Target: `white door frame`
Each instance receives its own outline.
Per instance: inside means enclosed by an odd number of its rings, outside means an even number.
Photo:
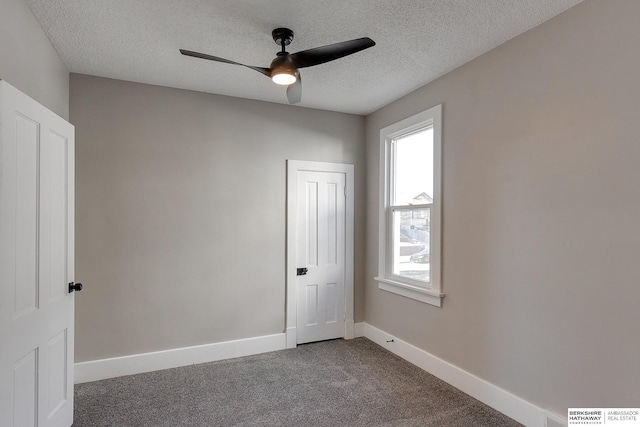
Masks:
[[[346,214],[345,235],[345,314],[345,324],[344,339],[354,339],[354,199],[354,166],[347,164],[330,163],[307,161],[287,160],[287,234],[286,257],[286,316],[285,320],[286,342],[286,348],[295,348],[297,344],[297,331],[296,267],[296,228],[298,172],[303,171],[344,173],[346,185],[346,199],[345,210]]]

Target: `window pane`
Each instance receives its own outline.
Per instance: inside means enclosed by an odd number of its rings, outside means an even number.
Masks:
[[[393,196],[392,205],[428,204],[433,202],[433,126],[411,134],[394,140],[394,165]]]
[[[414,210],[393,211],[393,254],[392,258],[393,270],[393,274],[428,283],[430,283],[430,209],[414,209]]]

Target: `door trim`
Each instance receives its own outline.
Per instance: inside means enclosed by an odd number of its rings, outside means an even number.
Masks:
[[[296,260],[295,256],[296,234],[296,219],[298,171],[327,172],[344,173],[346,188],[345,213],[346,217],[345,232],[345,319],[344,339],[354,339],[354,202],[355,198],[354,187],[354,166],[349,164],[330,163],[307,161],[287,160],[287,205],[286,264],[286,313],[285,318],[286,348],[295,348],[297,344],[297,329],[296,286]]]

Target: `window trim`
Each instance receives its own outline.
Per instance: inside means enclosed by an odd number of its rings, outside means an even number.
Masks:
[[[441,307],[443,297],[441,275],[441,245],[442,215],[441,211],[442,187],[442,106],[441,104],[381,129],[380,134],[379,235],[378,276],[374,278],[378,283],[378,288],[390,292],[436,306]],[[393,140],[429,126],[433,127],[434,161],[434,188],[433,203],[424,205],[411,205],[412,208],[430,207],[430,286],[423,286],[418,282],[393,274],[389,253],[392,239],[392,230],[390,226],[392,179],[391,149]]]

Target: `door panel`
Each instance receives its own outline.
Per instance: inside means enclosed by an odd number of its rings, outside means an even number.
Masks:
[[[306,284],[306,311],[307,315],[304,317],[305,321],[304,326],[312,326],[318,324],[318,284]]]
[[[306,219],[306,227],[303,231],[302,235],[306,236],[306,244],[307,250],[306,254],[301,255],[306,258],[305,265],[310,266],[318,266],[318,182],[306,182],[307,191],[303,200],[306,200],[307,210],[302,212]],[[303,248],[304,244],[300,247]]]
[[[337,283],[327,283],[325,291],[326,296],[325,315],[325,320],[327,324],[335,323],[339,321],[338,314],[338,306],[339,296],[337,291],[338,285]]]
[[[38,359],[38,349],[34,349],[15,362],[13,369],[13,402],[14,418],[13,425],[28,427],[37,425],[37,417],[38,383],[37,379]]]
[[[42,192],[43,198],[46,198],[46,204],[42,203],[41,208],[47,208],[47,215],[41,215],[42,221],[48,221],[48,224],[42,224],[41,230],[48,232],[48,241],[41,241],[44,248],[40,256],[48,256],[48,262],[41,264],[46,270],[40,270],[48,282],[47,286],[49,301],[64,296],[68,290],[66,287],[68,283],[67,276],[67,241],[68,237],[67,222],[68,213],[67,208],[69,202],[67,194],[68,156],[67,150],[68,140],[54,132],[49,132],[48,157],[47,174],[43,174],[42,186],[47,185],[46,191]]]
[[[15,202],[15,210],[11,216],[11,221],[16,225],[12,236],[14,244],[14,261],[12,286],[14,290],[14,319],[24,316],[37,308],[37,207],[38,200],[37,187],[38,182],[37,160],[39,140],[39,125],[19,114],[14,113],[13,118],[15,129],[15,137],[8,141],[7,154],[15,156],[6,159],[10,164],[10,168],[15,174],[15,181],[7,183],[12,186],[11,196]]]
[[[65,329],[50,339],[48,345],[48,351],[49,355],[48,368],[49,375],[48,382],[48,418],[54,416],[67,399],[68,395],[67,391],[68,387],[66,375],[67,367],[67,330]]]
[[[298,184],[296,266],[308,268],[307,274],[296,278],[298,306],[297,317],[297,343],[302,343],[344,337],[345,303],[345,227],[346,220],[345,203],[345,174],[336,172],[321,172],[299,171],[297,179]]]
[[[0,80],[0,210],[0,343],[0,426],[70,427],[73,414],[73,313],[74,295],[67,292],[68,283],[73,281],[73,173],[74,128],[70,124],[4,82]]]
[[[338,210],[337,201],[338,192],[336,183],[327,183],[326,190],[327,188],[327,204],[326,208],[327,216],[327,227],[326,231],[327,241],[327,265],[337,265],[338,263],[337,257],[339,252],[337,247],[338,241],[337,237],[338,231],[338,218],[335,216],[339,214]]]

